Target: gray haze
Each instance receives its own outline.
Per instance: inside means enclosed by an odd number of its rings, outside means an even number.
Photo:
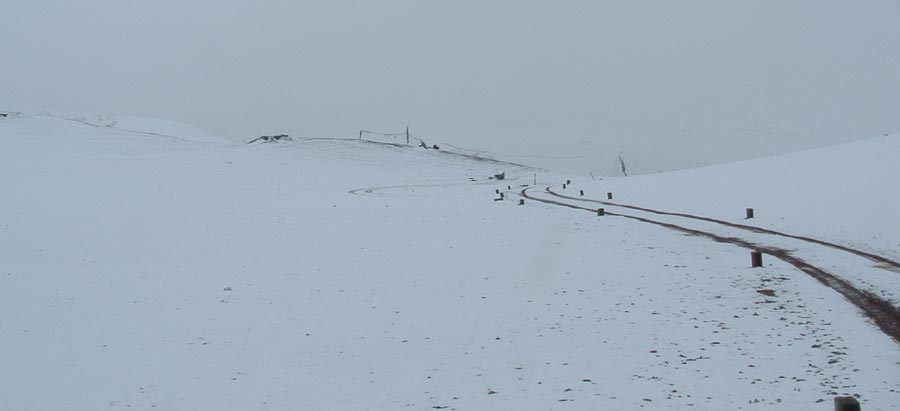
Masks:
[[[76,111],[169,118],[200,126],[240,140],[278,131],[303,136],[356,136],[359,129],[399,131],[409,124],[416,135],[430,141],[490,151],[508,159],[582,173],[615,174],[619,153],[634,171],[647,172],[733,160],[881,135],[900,130],[900,3],[895,0],[727,0],[411,1],[65,0],[0,0],[0,110],[60,108]]]

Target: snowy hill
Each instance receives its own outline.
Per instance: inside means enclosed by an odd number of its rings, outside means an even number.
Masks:
[[[899,274],[893,266],[825,245],[733,226],[739,224],[815,239],[897,261],[900,242],[895,219],[898,136],[755,161],[664,174],[594,181],[430,150],[354,141],[314,140],[248,145],[231,144],[185,126],[152,120],[91,121],[77,117],[23,114],[0,119],[0,335],[0,410],[100,409],[345,410],[355,409],[560,410],[619,409],[831,409],[834,395],[858,395],[867,410],[891,410],[900,399],[900,345],[852,300],[784,260],[765,254],[764,267],[751,269],[748,248],[664,227],[658,222],[779,250],[834,275],[853,289],[898,306]],[[696,215],[735,224],[731,226],[672,214]],[[755,207],[756,219],[743,220],[746,207]],[[530,197],[519,207],[521,189]],[[609,214],[586,213],[600,206]],[[489,178],[505,171],[507,181]]]
[[[866,140],[768,158],[696,169],[623,179],[609,179],[597,185],[597,189],[613,190],[632,201],[726,218],[741,215],[745,207],[756,207],[758,222],[770,227],[783,227],[836,241],[848,242],[892,255],[896,259],[900,259],[900,218],[896,218],[896,210],[900,209],[900,170],[896,159],[900,158],[900,133]]]

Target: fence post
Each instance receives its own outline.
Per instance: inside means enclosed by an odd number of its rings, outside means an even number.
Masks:
[[[860,411],[861,407],[859,402],[856,398],[852,397],[835,397],[834,400],[835,411]]]
[[[759,251],[752,251],[751,254],[751,267],[754,268],[761,267],[763,266],[762,259],[762,253]]]

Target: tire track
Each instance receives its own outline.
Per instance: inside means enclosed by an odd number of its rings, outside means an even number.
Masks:
[[[449,184],[417,184],[415,185],[406,185],[384,186],[365,187],[348,191],[349,194],[358,195],[367,195],[385,197],[392,197],[389,195],[381,193],[379,191],[390,190],[424,188],[444,187]]]
[[[890,271],[895,271],[900,270],[900,262],[895,261],[878,255],[841,245],[809,237],[790,234],[754,226],[729,222],[728,221],[682,213],[668,212],[642,207],[605,201],[568,196],[553,191],[551,187],[547,187],[546,192],[556,197],[571,200],[588,202],[636,210],[654,214],[680,217],[709,222],[762,234],[772,235],[799,240],[851,253],[882,265],[892,268]]]
[[[365,195],[383,197],[392,197],[391,195],[382,193],[380,191],[397,190],[423,188],[438,188],[451,187],[472,186],[491,185],[496,184],[497,180],[491,180],[487,181],[473,181],[454,183],[429,183],[405,185],[381,186],[364,187],[348,191],[349,194],[358,195]],[[520,179],[516,177],[508,179],[509,182],[517,181]]]
[[[619,217],[662,227],[689,235],[711,239],[717,242],[735,245],[744,248],[759,251],[773,256],[791,265],[814,278],[818,281],[842,295],[859,308],[881,330],[900,345],[900,310],[887,301],[871,293],[858,289],[843,279],[802,259],[791,254],[789,250],[776,247],[761,245],[736,237],[727,237],[704,231],[685,227],[679,225],[626,214],[605,212],[607,216]],[[519,194],[527,199],[547,204],[596,213],[596,209],[576,205],[554,200],[535,197],[528,194],[530,187],[522,190]],[[610,203],[608,205],[618,206],[618,204]],[[659,214],[668,214],[661,211]],[[601,204],[608,204],[603,202],[597,202]]]

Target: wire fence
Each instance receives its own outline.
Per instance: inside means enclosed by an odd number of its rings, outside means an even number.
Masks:
[[[368,130],[360,130],[358,139],[365,141],[413,146],[429,147],[426,142],[422,139],[413,135],[408,129],[404,132],[396,133],[387,133]]]

